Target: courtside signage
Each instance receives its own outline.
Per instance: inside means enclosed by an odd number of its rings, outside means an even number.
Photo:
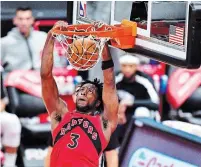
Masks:
[[[138,150],[134,152],[130,159],[129,163],[129,167],[199,167],[188,163],[174,158],[154,151],[146,148],[139,148]]]

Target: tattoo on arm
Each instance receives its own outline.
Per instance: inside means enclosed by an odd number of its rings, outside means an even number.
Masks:
[[[108,119],[105,119],[103,115],[102,120],[104,129],[107,129],[108,125]]]
[[[61,121],[61,115],[57,113],[56,112],[55,117],[54,119],[59,122]]]

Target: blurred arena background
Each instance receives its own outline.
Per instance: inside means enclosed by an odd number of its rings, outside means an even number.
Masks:
[[[130,91],[128,96],[126,88],[123,86],[118,90],[125,90],[124,94],[119,93],[121,99],[131,100],[131,96],[135,98],[133,106],[130,109],[132,113],[125,133],[122,137],[120,145],[112,150],[117,151],[118,160],[116,166],[127,167],[159,166],[178,167],[200,167],[201,161],[201,69],[190,70],[170,65],[166,63],[149,58],[151,56],[137,53],[129,53],[119,49],[110,48],[115,65],[117,84],[123,82],[121,78],[124,74],[122,70],[122,65],[119,60],[122,56],[128,55],[136,57],[141,63],[133,63],[139,73],[134,73],[133,76],[142,76],[145,82],[134,82],[143,86],[146,90],[149,97],[140,97],[138,100],[137,93],[134,96]],[[12,70],[6,70],[10,62],[3,62],[7,57],[1,52],[1,58],[2,74],[6,92],[9,101],[5,110],[9,113],[16,114],[20,121],[22,127],[20,144],[18,148],[17,155],[16,166],[23,167],[37,167],[44,166],[44,161],[47,154],[49,144],[50,132],[50,121],[41,98],[39,73],[33,62],[32,67],[25,67],[19,66]],[[78,18],[78,8],[81,3],[81,1],[13,1],[1,1],[1,50],[3,49],[3,40],[14,26],[13,21],[18,7],[31,7],[35,20],[32,28],[36,31],[48,32],[57,20],[63,20],[71,24],[84,21]],[[65,100],[71,110],[75,108],[72,96],[75,90],[76,85],[82,81],[88,79],[92,79],[96,77],[103,81],[100,61],[93,69],[84,72],[74,70],[68,63],[63,50],[59,43],[55,43],[55,62],[54,75],[57,82],[61,97]],[[85,14],[92,20],[100,20],[106,23],[111,23],[111,1],[105,1],[105,3],[100,3],[103,1],[92,1],[88,3],[88,9]],[[146,20],[147,14],[147,5],[148,1],[140,1],[135,4],[131,1],[126,3],[122,1],[116,5],[116,10],[124,12],[124,17],[130,19],[132,10],[137,9],[139,17],[142,21]],[[155,104],[153,101],[153,93],[148,93],[152,87],[156,93],[159,101]],[[113,19],[117,21],[122,21],[122,13],[118,12]],[[5,161],[5,148],[2,148],[1,164]],[[34,45],[26,48],[32,52],[28,57],[33,55]],[[8,47],[15,55],[14,48],[15,46],[10,40],[12,47]],[[14,61],[20,60],[20,57],[14,57]],[[3,127],[1,124],[1,135],[3,131]],[[41,50],[37,53],[40,58]],[[129,64],[130,59],[125,61]],[[18,69],[23,71],[17,73]],[[39,37],[38,41],[43,41]],[[14,80],[19,82],[10,82]],[[110,167],[110,164],[104,165]],[[183,92],[182,96],[178,95]],[[5,102],[1,101],[1,105]],[[160,9],[162,11],[165,7]],[[199,19],[201,17],[199,12]],[[112,159],[114,155],[110,157]]]

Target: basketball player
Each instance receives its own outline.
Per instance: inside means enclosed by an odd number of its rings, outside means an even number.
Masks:
[[[68,111],[66,104],[59,98],[58,90],[52,74],[53,64],[53,55],[54,39],[50,31],[47,38],[42,57],[41,71],[42,93],[44,102],[51,119],[52,133],[54,144],[51,156],[50,165],[52,167],[97,167],[99,162],[99,157],[106,147],[110,139],[111,134],[116,128],[118,116],[118,99],[116,91],[114,72],[113,67],[114,65],[107,45],[104,47],[102,55],[102,67],[104,78],[103,88],[101,83],[96,79],[93,81],[87,81],[83,82],[76,96],[76,110],[72,112]]]
[[[118,154],[117,148],[119,147],[118,138],[116,131],[116,129],[111,136],[110,139],[110,140],[104,152],[104,154],[100,159],[99,164],[100,162],[99,167],[118,167],[118,161],[119,163]],[[50,139],[48,141],[48,150],[47,154],[45,158],[44,165],[44,167],[50,167],[50,157],[53,147],[52,135],[51,137],[50,135]],[[76,99],[76,95],[80,87],[80,84],[76,85],[74,94],[72,95],[74,103],[75,103]]]

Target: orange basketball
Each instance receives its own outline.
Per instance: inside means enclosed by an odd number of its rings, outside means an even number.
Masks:
[[[99,54],[99,50],[96,46],[96,45],[95,41],[88,39],[84,38],[82,39],[74,40],[72,44],[69,46],[68,53],[68,59],[72,65],[78,69],[82,70],[87,69],[93,67],[96,63],[99,57],[98,52]]]

